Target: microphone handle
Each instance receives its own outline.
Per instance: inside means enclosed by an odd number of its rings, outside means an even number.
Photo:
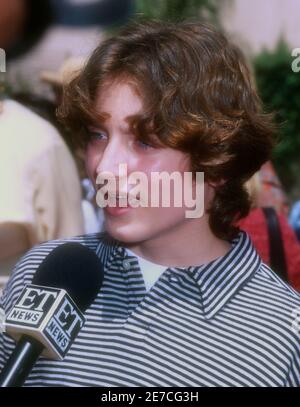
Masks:
[[[29,336],[23,335],[20,339],[15,349],[12,353],[10,357],[4,367],[0,375],[0,387],[21,387],[24,383],[29,374],[44,348],[42,344],[35,339]]]

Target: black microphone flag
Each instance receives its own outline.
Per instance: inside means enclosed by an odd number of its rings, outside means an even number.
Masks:
[[[57,247],[47,255],[37,269],[31,284],[25,286],[17,301],[8,314],[4,324],[5,331],[17,341],[17,345],[3,369],[0,375],[0,387],[17,386],[22,386],[40,355],[52,359],[62,360],[72,345],[85,321],[83,313],[93,301],[101,288],[104,276],[103,267],[96,253],[79,243],[66,243]]]

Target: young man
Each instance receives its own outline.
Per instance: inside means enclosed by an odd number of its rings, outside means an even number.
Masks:
[[[95,251],[104,265],[105,270],[103,286],[92,304],[85,313],[87,321],[64,360],[59,362],[39,359],[25,384],[29,386],[278,386],[296,386],[300,385],[299,295],[282,281],[260,259],[247,234],[235,227],[235,223],[249,212],[250,203],[244,184],[271,155],[272,132],[268,119],[264,116],[247,67],[241,54],[224,36],[211,28],[196,22],[169,23],[145,22],[128,25],[119,35],[104,42],[96,49],[83,70],[67,89],[60,114],[73,131],[76,141],[85,148],[87,170],[101,198],[117,197],[117,207],[105,207],[105,234],[82,236],[71,240],[79,242]],[[126,164],[128,174],[142,172],[148,180],[153,173],[182,174],[192,172],[194,176],[193,191],[197,186],[195,174],[204,171],[204,216],[188,218],[186,214],[187,205],[175,206],[173,199],[170,207],[152,205],[135,207],[130,201],[133,185],[121,183],[124,173],[120,173],[120,164]],[[39,263],[62,240],[45,244],[29,252],[17,266],[2,299],[2,307],[8,313],[25,283],[30,282]],[[15,344],[4,334],[1,338],[1,362],[2,366]],[[117,178],[116,188],[103,189],[105,173]],[[169,188],[171,199],[177,194],[178,184]],[[137,197],[142,201],[147,187]]]

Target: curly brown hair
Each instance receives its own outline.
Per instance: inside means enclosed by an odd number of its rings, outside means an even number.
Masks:
[[[132,130],[139,139],[147,142],[154,133],[163,145],[191,154],[192,172],[200,171],[204,172],[206,182],[217,183],[222,180],[215,188],[215,194],[209,209],[209,224],[214,234],[221,239],[233,239],[239,230],[235,223],[250,211],[250,199],[244,184],[271,156],[274,129],[272,125],[270,116],[264,113],[252,79],[252,75],[240,50],[234,45],[220,32],[208,25],[195,21],[188,20],[176,23],[155,21],[132,22],[123,28],[120,33],[102,42],[94,51],[81,73],[65,88],[63,101],[58,114],[72,131],[76,144],[84,147],[89,140],[89,135],[86,129],[87,124],[97,122],[97,113],[94,109],[95,100],[101,86],[111,81],[124,79],[131,82],[144,102],[144,112],[133,119],[131,124]]]

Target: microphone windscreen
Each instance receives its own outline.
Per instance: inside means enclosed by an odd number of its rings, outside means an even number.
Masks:
[[[63,289],[67,291],[81,311],[83,312],[88,308],[95,298],[102,285],[104,274],[103,265],[95,252],[84,246],[78,243],[66,243],[58,246],[45,258],[38,268],[33,279],[32,284]]]

